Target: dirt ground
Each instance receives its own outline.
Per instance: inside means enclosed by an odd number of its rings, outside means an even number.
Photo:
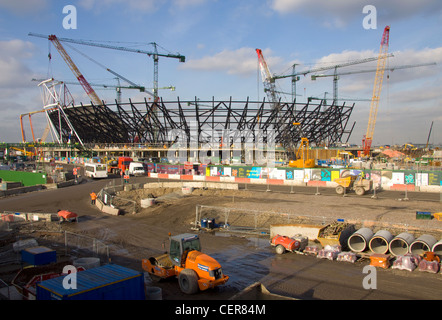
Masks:
[[[55,246],[63,253],[64,235],[57,231],[66,231],[98,239],[110,248],[110,261],[142,272],[141,259],[167,251],[168,233],[196,232],[192,228],[195,221],[196,207],[200,205],[230,208],[234,214],[241,215],[241,209],[280,213],[306,217],[304,221],[327,221],[339,219],[358,224],[365,222],[374,228],[402,228],[417,236],[427,232],[442,240],[442,222],[435,220],[419,220],[415,218],[416,211],[442,212],[441,202],[401,201],[394,199],[376,199],[337,196],[294,194],[253,191],[194,190],[191,195],[183,195],[179,189],[148,190],[144,189],[120,192],[114,204],[121,202],[121,206],[127,209],[125,215],[111,216],[103,213],[89,203],[88,194],[92,188],[96,190],[97,185],[73,186],[71,191],[45,191],[39,198],[41,202],[32,201],[32,195],[25,199],[34,205],[28,207],[27,212],[47,212],[63,203],[63,197],[70,194],[69,202],[72,207],[76,201],[81,211],[78,223],[35,222],[31,224],[12,226],[12,231],[0,232],[0,256],[4,261],[0,266],[0,279],[9,282],[20,267],[17,263],[17,254],[12,252],[12,243],[18,239],[33,237],[42,245]],[[221,262],[224,272],[231,277],[226,285],[198,294],[198,300],[227,299],[254,282],[261,281],[278,293],[306,298],[313,289],[306,283],[304,289],[298,273],[298,286],[288,287],[288,281],[277,280],[282,274],[294,278],[297,273],[284,266],[293,264],[300,266],[310,261],[314,267],[328,268],[323,262],[314,261],[311,257],[292,255],[277,258],[269,245],[268,235],[248,235],[224,232],[200,232],[203,250]],[[164,300],[193,299],[180,292],[177,281],[165,281],[155,284],[146,276],[147,285],[161,287]],[[321,285],[313,286],[317,293],[311,298],[326,299],[340,298],[335,293],[330,294],[330,289],[318,290],[324,281],[320,279]],[[418,273],[419,283],[431,283],[436,278],[440,281],[440,274]],[[24,202],[18,196],[1,203],[5,210]],[[148,208],[138,207],[140,199],[156,197],[156,204]],[[398,288],[405,277],[410,278],[406,271],[386,270],[390,275],[398,275]],[[351,291],[343,299],[363,299],[367,296],[362,292]],[[137,213],[133,214],[124,199],[137,201]],[[370,297],[374,299],[384,296],[395,297],[393,291],[386,291]],[[253,226],[255,216],[251,215],[242,220],[244,225]],[[270,215],[263,224],[268,225],[280,219]],[[83,256],[79,251],[69,251],[68,255],[72,258]],[[438,299],[442,298],[442,290],[435,288]],[[343,270],[356,267],[345,265]],[[51,206],[50,201],[58,203]],[[72,194],[78,195],[74,200]]]

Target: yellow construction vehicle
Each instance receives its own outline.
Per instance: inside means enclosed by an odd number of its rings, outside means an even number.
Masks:
[[[199,236],[196,234],[185,233],[174,236],[169,235],[170,245],[170,252],[162,255],[142,260],[142,266],[143,270],[148,272],[153,280],[158,280],[177,277],[181,291],[187,294],[192,294],[220,285],[224,284],[228,281],[229,277],[223,274],[220,264],[213,258],[201,252],[201,246]]]
[[[300,146],[297,151],[296,156],[297,160],[291,160],[289,161],[289,165],[290,167],[301,168],[314,168],[315,166],[315,160],[309,158],[309,141],[307,138],[303,137],[302,136]]]
[[[357,195],[361,196],[365,194],[365,192],[372,190],[372,180],[368,180],[359,175],[358,176],[350,175],[351,176],[342,177],[333,180],[339,185],[336,188],[336,193],[341,195],[345,193],[349,190],[354,190]]]

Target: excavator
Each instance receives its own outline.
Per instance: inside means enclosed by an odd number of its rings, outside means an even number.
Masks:
[[[169,252],[156,257],[151,257],[147,259],[142,259],[142,267],[144,271],[148,272],[152,280],[159,281],[163,279],[178,278],[178,280],[181,291],[187,294],[192,294],[222,285],[228,281],[229,277],[223,274],[221,266],[215,259],[201,252],[201,246],[199,236],[196,234],[186,233],[173,236],[169,232],[169,241],[170,245]]]

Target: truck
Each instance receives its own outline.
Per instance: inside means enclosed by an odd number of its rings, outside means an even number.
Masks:
[[[137,176],[145,175],[146,172],[145,171],[143,163],[137,162],[130,162],[128,170],[128,174],[130,175]]]
[[[186,294],[193,294],[224,284],[228,281],[229,276],[223,274],[221,266],[218,261],[208,255],[201,252],[201,244],[198,234],[185,233],[173,236],[169,235],[169,252],[155,257],[151,257],[147,259],[142,259],[142,269],[148,273],[153,281],[159,281],[164,279],[177,278],[181,291]]]
[[[334,180],[338,185],[335,190],[337,194],[343,195],[345,193],[349,190],[354,190],[357,195],[361,196],[372,189],[372,181],[364,178],[359,175],[357,176],[351,175],[345,177],[334,179]]]
[[[118,159],[115,159],[108,161],[108,173],[114,174],[118,174],[122,172],[124,173],[125,171],[129,169],[129,166],[132,161],[133,163],[133,159],[129,157],[118,157]]]

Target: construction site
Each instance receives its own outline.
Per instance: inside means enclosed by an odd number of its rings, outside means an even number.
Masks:
[[[154,86],[153,93],[107,68],[109,72],[128,83],[115,89],[135,89],[150,96],[142,101],[104,103],[62,45],[68,43],[124,51],[133,49],[88,41],[33,34],[28,35],[47,39],[57,50],[89,97],[90,103],[75,103],[66,83],[52,78],[36,80],[42,91],[43,108],[20,115],[22,143],[0,143],[0,150],[7,163],[0,169],[2,221],[0,237],[2,244],[0,255],[6,259],[0,266],[1,297],[13,300],[89,299],[172,300],[200,300],[389,299],[441,299],[440,280],[440,260],[442,256],[442,169],[442,150],[430,144],[433,122],[425,145],[375,146],[373,142],[383,80],[387,68],[390,26],[383,30],[378,56],[297,72],[276,76],[271,73],[261,50],[255,49],[266,96],[262,101],[215,100],[167,101],[162,99],[158,87],[158,59],[168,57],[185,63],[185,56],[137,49],[133,51],[154,58]],[[355,103],[342,102],[338,95],[339,76],[370,72],[375,75],[366,133],[361,139],[361,145],[348,144],[356,124],[352,120]],[[302,103],[296,97],[296,82],[305,75],[333,78],[333,99],[310,99]],[[62,280],[70,274],[62,268],[74,264],[79,279],[91,282],[76,291],[69,291]],[[276,87],[276,80],[285,78],[292,80],[292,101],[283,101]],[[368,289],[363,286],[366,265],[378,269],[377,288]],[[36,137],[31,118],[36,115],[45,115],[47,125],[42,137]],[[376,61],[377,69],[345,72],[345,67]],[[436,63],[395,66],[394,70],[430,66]],[[110,277],[104,282],[96,281],[96,272]],[[34,164],[31,169],[16,167],[18,162]],[[116,280],[124,283],[122,289],[112,287]]]

